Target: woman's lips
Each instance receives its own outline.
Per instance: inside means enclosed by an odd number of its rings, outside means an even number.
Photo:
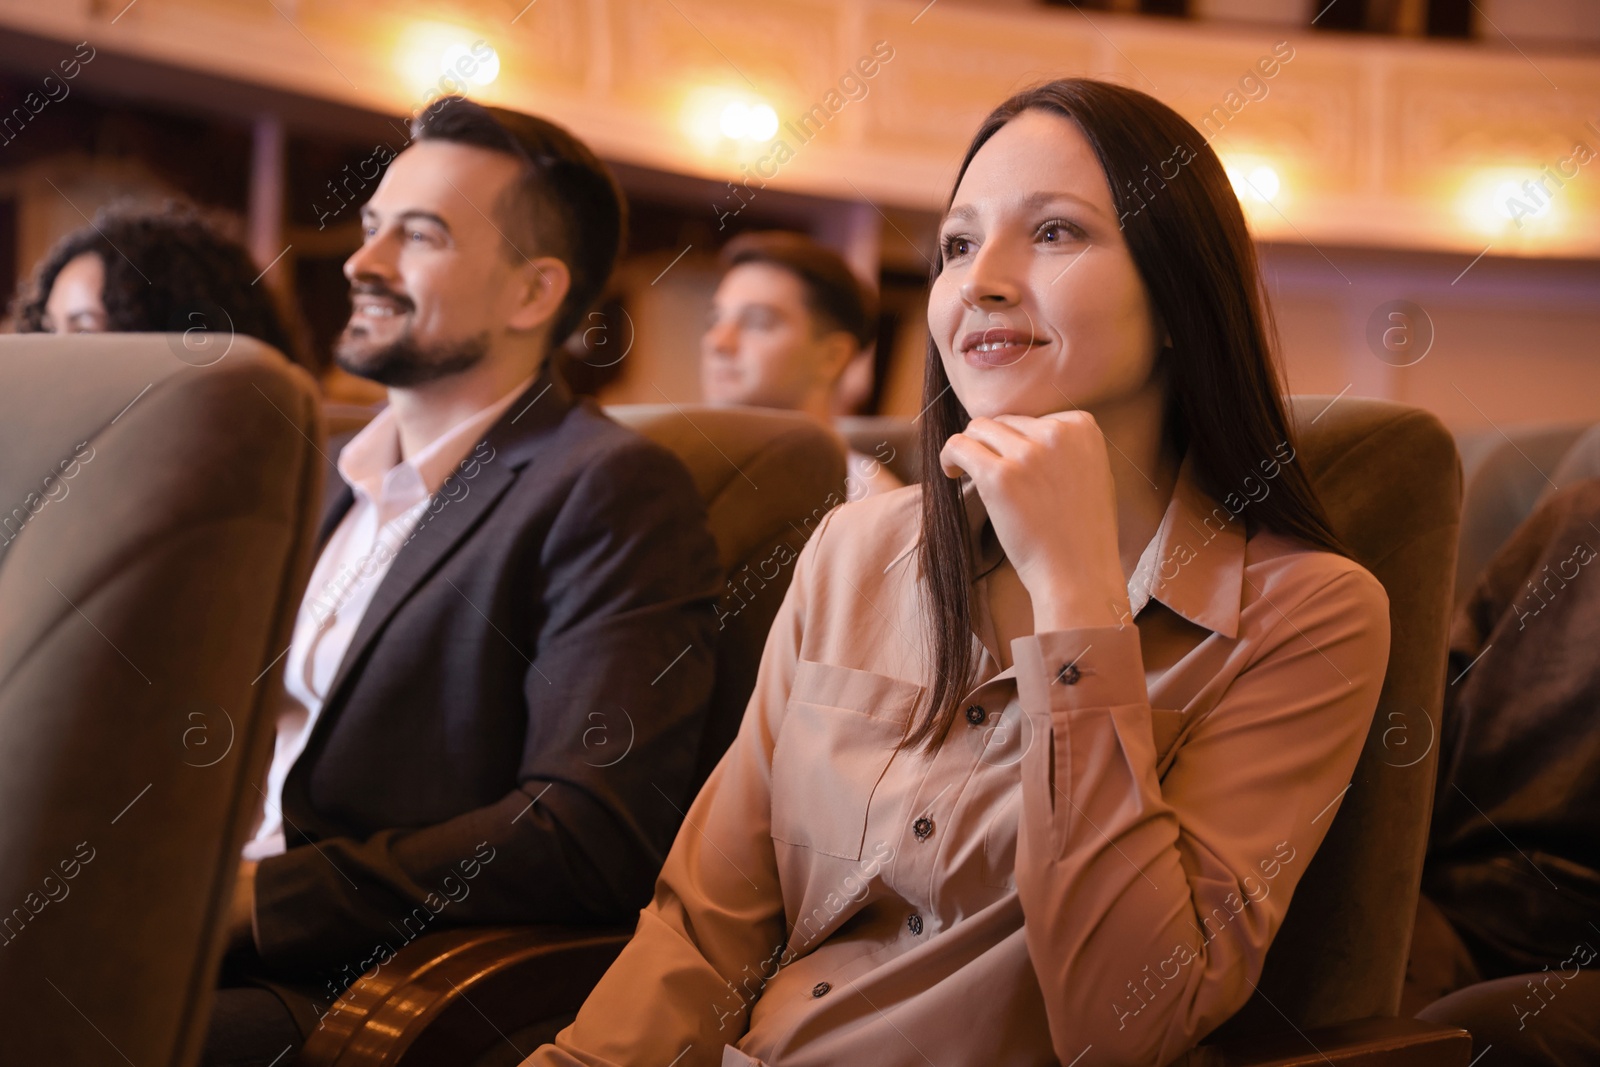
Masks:
[[[971,366],[982,368],[1002,367],[1016,363],[1033,347],[1045,343],[1033,334],[1006,328],[997,327],[967,334],[962,340],[961,351],[964,359]]]

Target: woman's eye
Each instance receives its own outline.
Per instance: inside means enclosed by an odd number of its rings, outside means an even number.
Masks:
[[[947,259],[959,257],[970,253],[971,243],[967,237],[959,235],[951,235],[943,238],[941,242],[941,249],[943,256]]]
[[[1067,241],[1080,239],[1084,238],[1084,232],[1077,226],[1064,220],[1053,220],[1042,225],[1038,232],[1040,239],[1050,243],[1063,243]]]

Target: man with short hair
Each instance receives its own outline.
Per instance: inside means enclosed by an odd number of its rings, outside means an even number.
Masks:
[[[877,334],[876,300],[837,253],[798,233],[775,232],[747,233],[731,240],[720,256],[726,271],[713,298],[710,321],[701,341],[702,395],[712,405],[750,405],[800,411],[827,425],[840,379],[854,361],[866,359]],[[883,465],[894,452],[885,444],[876,458],[850,450],[847,494],[851,500],[897,488],[903,483]]]
[[[319,555],[283,664],[286,687],[261,818],[246,849],[232,916],[238,986],[219,990],[205,1063],[267,1065],[301,1040],[347,984],[380,968],[411,939],[457,924],[628,922],[647,899],[690,796],[712,674],[715,600],[721,578],[701,499],[675,457],[574,401],[548,359],[598,298],[623,245],[624,199],[606,169],[581,142],[551,122],[450,97],[429,106],[362,212],[363,244],[345,263],[354,309],[336,350],[342,368],[388,387],[389,405],[338,454],[345,490],[323,522]]]

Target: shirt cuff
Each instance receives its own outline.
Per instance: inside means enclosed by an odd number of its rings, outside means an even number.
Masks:
[[[1016,639],[1012,643],[1019,698],[1023,709],[1031,713],[1068,712],[1074,709],[1148,704],[1148,696],[1138,627],[1125,625],[1055,631]]]

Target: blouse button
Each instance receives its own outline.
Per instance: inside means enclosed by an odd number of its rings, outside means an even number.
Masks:
[[[923,816],[916,819],[912,827],[915,837],[920,841],[925,841],[932,833],[934,829],[934,824],[930,817]]]
[[[965,716],[968,723],[973,726],[979,726],[985,722],[987,715],[987,710],[981,705],[975,704],[967,708],[965,712]]]
[[[1075,685],[1080,680],[1081,672],[1074,662],[1062,666],[1057,673],[1056,681],[1066,685]]]
[[[825,981],[816,984],[811,991],[814,998],[820,998],[828,993],[831,989],[831,984]]]
[[[909,930],[913,935],[920,936],[923,931],[924,925],[922,917],[916,913],[909,916],[907,921]]]

